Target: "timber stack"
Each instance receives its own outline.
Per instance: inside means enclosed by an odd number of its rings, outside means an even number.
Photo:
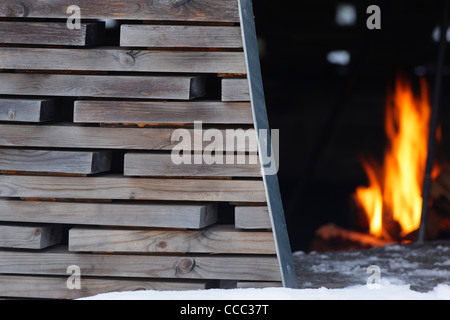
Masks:
[[[261,287],[282,285],[260,164],[217,164],[175,165],[171,151],[181,142],[172,136],[177,129],[186,134],[199,135],[195,122],[201,122],[201,139],[208,128],[215,128],[221,132],[238,128],[251,133],[254,126],[247,79],[237,0],[152,1],[132,0],[78,1],[81,17],[79,28],[69,28],[68,20],[75,11],[72,1],[56,0],[1,0],[0,8],[0,297],[73,299],[112,291],[201,289],[225,287]],[[212,142],[204,139],[199,149]],[[228,150],[225,141],[222,151]]]

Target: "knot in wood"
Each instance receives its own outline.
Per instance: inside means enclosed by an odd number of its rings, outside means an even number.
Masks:
[[[128,66],[134,66],[135,62],[135,58],[133,52],[134,51],[129,51],[131,52],[127,52],[121,55],[120,60],[121,64]]]
[[[159,249],[164,250],[166,247],[167,249],[167,242],[165,241],[161,241],[157,243],[156,247]]]
[[[170,7],[174,9],[178,8],[183,7],[190,3],[193,0],[170,0],[169,3]]]
[[[189,258],[183,258],[179,260],[176,266],[176,270],[177,274],[180,274],[185,275],[190,273],[195,267],[195,259]]]
[[[25,4],[24,5],[21,1],[20,3],[11,6],[7,6],[6,9],[6,16],[9,17],[26,17],[29,15],[29,11]]]
[[[10,120],[14,120],[15,118],[15,111],[13,110],[9,110],[8,113],[8,119]]]

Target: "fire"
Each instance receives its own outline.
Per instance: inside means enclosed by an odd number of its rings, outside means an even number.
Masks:
[[[402,77],[398,77],[395,84],[395,92],[388,97],[386,106],[385,129],[388,140],[388,145],[385,150],[383,166],[374,161],[363,160],[363,165],[369,181],[369,187],[358,187],[354,196],[356,201],[365,212],[369,221],[369,226],[371,234],[389,239],[397,239],[418,229],[420,224],[422,204],[422,188],[427,158],[427,150],[429,126],[431,114],[428,87],[424,78],[420,83],[420,96],[415,96],[410,84]],[[400,225],[400,234],[392,235],[392,223]]]

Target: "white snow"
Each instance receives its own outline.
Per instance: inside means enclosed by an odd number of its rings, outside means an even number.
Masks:
[[[217,289],[194,291],[152,291],[118,292],[98,295],[93,297],[85,298],[79,300],[253,300],[251,301],[266,300],[270,301],[279,300],[450,300],[450,286],[446,285],[439,285],[433,290],[426,293],[422,293],[411,290],[409,285],[396,285],[385,279],[381,285],[381,289],[371,289],[364,285],[353,286],[340,289],[328,289],[324,288],[314,289],[298,289],[276,288],[254,289],[233,289],[229,290],[221,289]]]

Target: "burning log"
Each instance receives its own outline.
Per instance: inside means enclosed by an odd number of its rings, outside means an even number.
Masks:
[[[390,244],[394,244],[395,242],[382,239],[369,234],[346,229],[343,228],[331,223],[323,226],[318,229],[312,242],[310,250],[320,252],[342,250],[350,250],[367,249],[377,247],[382,247]]]
[[[430,195],[434,202],[440,201],[445,208],[445,202],[449,203],[447,210],[450,215],[450,167],[446,166],[432,183],[430,191]]]
[[[365,157],[361,160],[368,179],[368,185],[357,187],[352,197],[357,218],[357,225],[355,229],[368,233],[347,230],[331,225],[324,226],[317,231],[313,246],[315,250],[325,248],[330,250],[337,249],[369,248],[394,243],[410,242],[417,240],[420,225],[423,200],[424,173],[427,163],[428,139],[430,127],[431,107],[429,102],[428,85],[423,78],[420,82],[420,95],[415,94],[410,83],[407,79],[401,76],[396,79],[394,91],[388,95],[386,106],[385,131],[388,141],[382,163],[374,160],[370,157]],[[441,231],[450,231],[450,228],[442,230],[450,225],[450,169],[446,168],[434,182],[431,191],[430,209],[428,214],[426,236],[427,240],[434,240],[441,236]],[[433,178],[442,170],[441,166],[436,166],[433,170]],[[440,141],[439,133],[436,141]]]
[[[438,199],[433,199],[429,209],[426,231],[426,240],[437,240],[442,232],[450,231],[450,197],[447,201],[443,196]],[[405,243],[417,241],[418,233],[418,229],[412,231],[406,234],[402,232],[400,224],[392,218],[392,214],[383,206],[383,228],[381,234],[373,237],[382,239],[390,243]],[[370,233],[369,223],[365,210],[352,201],[351,210],[356,219],[355,229],[364,232]]]
[[[440,233],[446,233],[450,232],[450,168],[448,164],[432,182],[430,190],[431,206],[431,213],[428,219],[427,228],[428,237],[431,235],[437,238]]]

